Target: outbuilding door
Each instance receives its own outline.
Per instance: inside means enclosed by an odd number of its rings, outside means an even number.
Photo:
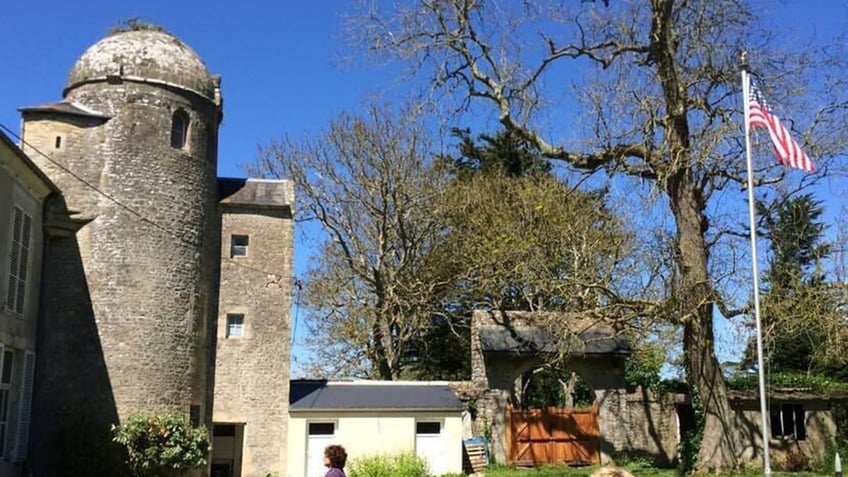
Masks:
[[[337,443],[336,438],[336,426],[335,422],[310,422],[308,426],[306,468],[306,477],[322,477],[326,474],[327,470],[324,464],[323,456],[326,446]]]
[[[568,409],[552,408],[528,410],[524,411],[507,408],[507,420],[508,464],[523,466],[538,466],[546,464],[600,464],[600,437],[597,404],[588,409]]]
[[[445,455],[444,440],[441,422],[435,421],[420,421],[416,423],[416,455],[425,461],[427,464],[431,475],[440,475],[445,473]]]

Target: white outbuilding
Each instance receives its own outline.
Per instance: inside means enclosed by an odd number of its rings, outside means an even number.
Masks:
[[[464,407],[446,382],[384,381],[356,381],[291,380],[288,437],[287,473],[289,477],[322,477],[326,471],[323,465],[323,450],[328,444],[344,445],[348,455],[348,462],[358,458],[412,451],[427,462],[431,475],[462,472],[462,414]]]

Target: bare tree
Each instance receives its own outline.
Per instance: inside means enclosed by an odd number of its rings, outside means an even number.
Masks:
[[[448,283],[431,273],[429,251],[440,232],[440,225],[430,211],[443,186],[443,175],[427,165],[432,154],[426,130],[417,117],[407,112],[395,113],[386,107],[372,106],[360,115],[341,114],[320,137],[273,143],[262,152],[255,171],[263,175],[289,178],[295,183],[297,196],[296,220],[319,223],[326,236],[304,280],[304,304],[307,309],[308,343],[315,353],[315,362],[322,373],[337,376],[365,376],[388,380],[397,379],[402,371],[402,359],[410,344],[431,318],[440,288]]]
[[[811,127],[796,132],[822,172],[828,170],[829,160],[844,150],[844,82],[839,70],[839,51],[811,47],[794,56],[771,47],[774,38],[744,0],[624,0],[602,4],[571,1],[486,2],[481,0],[417,0],[385,13],[366,9],[360,31],[371,51],[398,55],[447,97],[458,99],[458,111],[476,103],[491,105],[504,127],[533,143],[546,157],[565,162],[574,169],[604,174],[619,185],[627,179],[650,182],[673,219],[669,296],[651,309],[682,327],[685,371],[696,400],[703,411],[704,427],[698,460],[701,471],[739,468],[744,446],[727,399],[726,388],[715,352],[714,317],[717,306],[728,317],[744,311],[728,309],[716,281],[736,268],[727,256],[713,254],[728,236],[720,199],[736,193],[742,203],[744,161],[741,152],[742,124],[738,61],[740,50],[750,49],[753,68],[781,89],[766,89],[766,94]],[[768,166],[757,169],[758,186],[786,180],[783,170]],[[550,129],[551,108],[575,111],[567,128]],[[562,96],[562,85],[576,78],[573,96]],[[578,127],[585,143],[570,138]],[[803,95],[805,88],[819,89],[819,95]],[[819,67],[814,78],[809,73],[813,66]]]

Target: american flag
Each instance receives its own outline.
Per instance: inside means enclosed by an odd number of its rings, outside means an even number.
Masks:
[[[798,144],[791,136],[788,129],[784,127],[778,117],[771,112],[755,83],[751,80],[749,91],[749,115],[748,119],[750,127],[761,127],[767,129],[780,162],[791,167],[798,168],[810,172],[815,172],[815,167],[811,161]]]

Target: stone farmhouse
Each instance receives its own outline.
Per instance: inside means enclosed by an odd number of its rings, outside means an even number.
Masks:
[[[8,261],[4,249],[0,293],[0,475],[126,475],[118,447],[110,442],[109,427],[135,413],[179,412],[215,431],[213,440],[230,443],[229,447],[217,444],[210,471],[217,476],[262,476],[285,471],[289,379],[293,188],[288,181],[217,178],[218,128],[224,112],[219,77],[211,74],[196,53],[173,35],[153,29],[112,33],[89,48],[73,66],[60,101],[22,108],[21,150],[3,135],[3,173],[0,177],[0,228],[12,231]]]

